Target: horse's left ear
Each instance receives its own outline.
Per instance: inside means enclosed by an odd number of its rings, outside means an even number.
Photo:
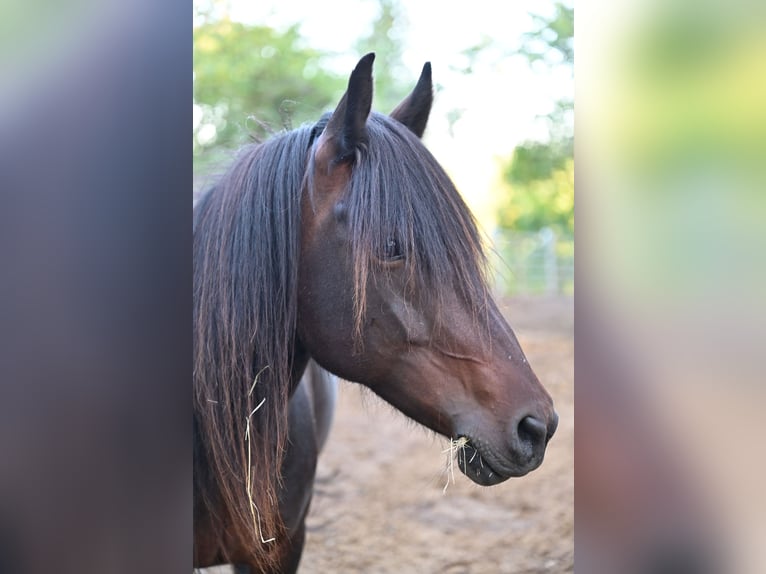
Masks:
[[[319,144],[321,148],[329,147],[335,160],[345,160],[352,159],[358,146],[365,144],[368,136],[366,125],[367,119],[370,113],[373,93],[372,69],[375,53],[369,53],[360,60],[350,76],[347,90],[331,116],[320,138]]]
[[[433,94],[431,68],[430,62],[427,62],[424,66],[419,79],[411,94],[404,99],[391,113],[390,116],[409,128],[418,138],[421,138],[425,130],[433,100]]]

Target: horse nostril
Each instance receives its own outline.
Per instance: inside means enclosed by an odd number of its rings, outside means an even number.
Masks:
[[[548,434],[548,430],[545,423],[532,416],[525,416],[520,422],[517,430],[519,438],[522,444],[526,444],[534,446],[542,443],[545,441]]]

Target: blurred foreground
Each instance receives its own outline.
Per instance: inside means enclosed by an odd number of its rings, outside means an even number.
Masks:
[[[745,2],[625,2],[577,4],[577,155],[577,398],[578,430],[576,444],[577,572],[764,572],[764,460],[762,442],[765,418],[759,413],[766,397],[763,350],[766,339],[766,124],[766,37],[763,33],[766,15],[763,3]]]

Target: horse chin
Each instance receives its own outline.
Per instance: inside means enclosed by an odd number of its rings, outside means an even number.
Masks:
[[[501,465],[497,462],[493,464],[488,461],[487,456],[483,456],[479,449],[469,443],[464,446],[457,456],[457,462],[460,470],[475,483],[484,486],[493,486],[504,482],[510,478],[523,476],[537,468],[542,461],[535,464],[519,466],[507,464]]]

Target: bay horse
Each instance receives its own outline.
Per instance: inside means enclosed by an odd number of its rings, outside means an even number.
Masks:
[[[474,219],[447,175],[421,142],[433,100],[430,62],[426,64],[412,93],[387,116],[371,111],[373,53],[360,59],[335,110],[314,124],[283,133],[247,148],[194,209],[194,368],[193,377],[194,489],[194,567],[232,563],[242,572],[295,572],[300,561],[318,454],[329,427],[334,401],[335,383],[314,364],[341,378],[363,384],[413,420],[446,437],[466,443],[457,465],[472,481],[488,487],[538,468],[558,420],[550,397],[533,373],[515,336],[491,297],[481,239]]]

